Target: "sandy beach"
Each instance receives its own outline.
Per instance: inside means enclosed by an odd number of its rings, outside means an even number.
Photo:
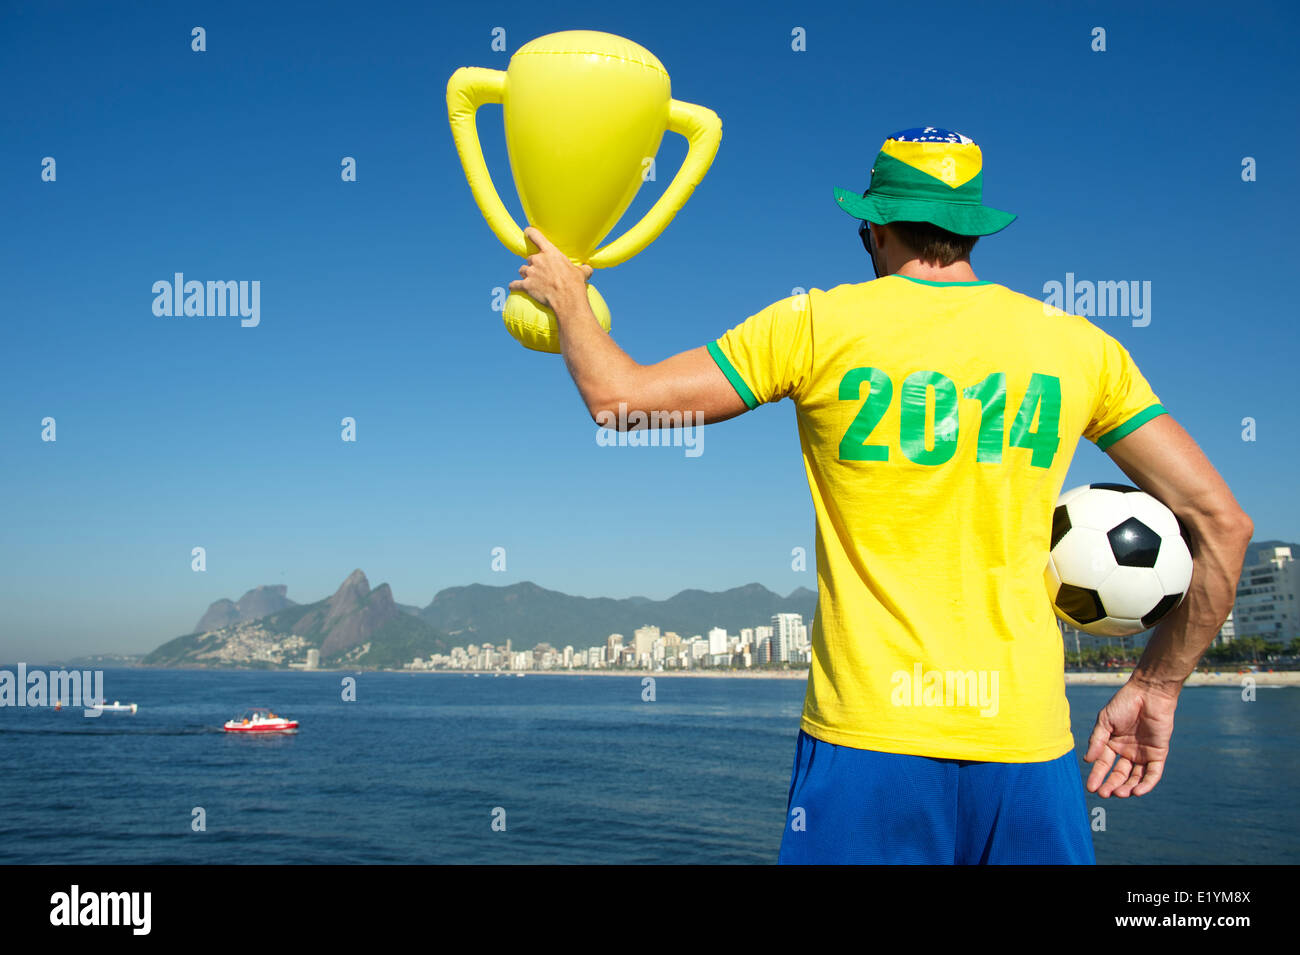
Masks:
[[[1242,686],[1247,677],[1253,679],[1256,686],[1300,686],[1300,671],[1251,672],[1235,671],[1199,672],[1192,673],[1184,685],[1189,687],[1198,686]],[[1105,685],[1120,685],[1127,681],[1131,671],[1075,673],[1066,672],[1066,685],[1088,684]]]

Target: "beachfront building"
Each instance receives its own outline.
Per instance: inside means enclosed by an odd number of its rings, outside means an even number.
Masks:
[[[807,632],[801,615],[794,613],[780,613],[772,616],[772,658],[774,662],[797,662],[807,659],[805,652],[808,648]]]
[[[1248,554],[1239,579],[1233,611],[1234,637],[1260,637],[1271,643],[1284,644],[1300,636],[1300,565],[1294,560],[1290,546],[1273,546]]]
[[[1233,614],[1231,610],[1215,638],[1215,642],[1221,644],[1231,643],[1235,636],[1235,624]]]
[[[654,643],[660,639],[660,629],[656,626],[644,626],[634,631],[634,649],[635,665],[639,667],[648,667],[652,658]]]
[[[689,643],[689,660],[692,667],[701,665],[701,661],[706,660],[709,648],[709,641],[696,634]]]
[[[731,659],[728,650],[728,636],[725,628],[715,627],[710,629],[707,640],[708,646],[708,665],[714,667],[724,667],[730,665]]]

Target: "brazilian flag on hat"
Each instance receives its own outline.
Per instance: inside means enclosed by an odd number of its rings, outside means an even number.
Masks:
[[[959,235],[982,236],[996,233],[1011,223],[1017,216],[982,205],[982,155],[977,143],[961,134],[931,126],[901,131],[890,136],[882,146],[871,171],[868,190],[863,195],[838,187],[833,191],[840,206],[853,217],[881,225],[896,221],[925,221]]]

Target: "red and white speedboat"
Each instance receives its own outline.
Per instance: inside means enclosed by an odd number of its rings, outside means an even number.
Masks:
[[[299,725],[298,721],[278,716],[266,708],[257,708],[246,712],[236,719],[227,721],[224,725],[225,732],[256,733],[297,733]]]

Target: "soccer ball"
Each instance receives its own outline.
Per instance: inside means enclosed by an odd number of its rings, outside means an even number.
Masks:
[[[1083,632],[1104,636],[1129,636],[1150,628],[1181,602],[1191,581],[1192,560],[1183,525],[1167,507],[1140,489],[1122,484],[1096,483],[1071,489],[1060,496],[1053,514],[1050,551],[1044,578],[1056,615]]]

